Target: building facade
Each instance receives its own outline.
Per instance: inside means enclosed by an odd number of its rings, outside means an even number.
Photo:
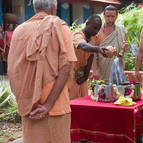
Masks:
[[[57,15],[67,22],[69,26],[70,25],[74,22],[75,22],[78,24],[85,22],[90,15],[94,13],[96,13],[94,14],[100,13],[103,11],[104,7],[110,4],[114,5],[118,8],[120,8],[120,4],[125,4],[125,3],[129,4],[129,1],[131,2],[133,0],[129,0],[130,1],[125,0],[85,0],[58,0],[58,4]],[[3,20],[3,15],[6,13],[12,13],[16,15],[17,15],[18,18],[17,23],[19,24],[25,21],[34,15],[34,12],[32,4],[32,0],[0,0],[0,25],[2,25],[4,21]],[[139,0],[137,1],[139,2]],[[143,0],[140,0],[141,1]]]
[[[3,21],[3,15],[7,13],[12,13],[18,16],[17,24],[18,22],[19,24],[25,21],[34,15],[33,7],[32,4],[32,0],[0,0],[0,25],[2,25]],[[75,21],[79,22],[77,23],[81,23],[83,22],[90,16],[91,12],[91,7],[88,5],[84,4],[84,5],[73,3],[73,4],[65,2],[58,2],[58,4],[57,15],[67,22],[68,24],[69,25],[70,25]]]

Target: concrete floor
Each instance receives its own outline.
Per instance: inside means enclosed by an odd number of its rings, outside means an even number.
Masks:
[[[15,140],[11,142],[8,143],[23,143],[22,138],[20,138]]]

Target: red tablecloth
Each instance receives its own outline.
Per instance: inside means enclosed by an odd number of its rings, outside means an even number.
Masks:
[[[115,105],[112,103],[108,103],[96,102],[92,100],[91,100],[89,96],[79,98],[71,101],[70,103],[72,112],[71,115],[71,140],[74,141],[78,141],[82,139],[83,139],[97,143],[136,143],[136,138],[137,134],[143,133],[143,129],[139,130],[142,120],[141,112],[143,111],[143,99],[139,101],[137,101],[137,104],[133,106],[121,106]]]

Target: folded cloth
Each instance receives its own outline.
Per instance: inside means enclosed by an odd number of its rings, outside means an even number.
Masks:
[[[127,98],[123,96],[120,96],[116,102],[114,102],[114,104],[124,106],[132,106],[136,104],[136,102],[133,102],[132,98]]]

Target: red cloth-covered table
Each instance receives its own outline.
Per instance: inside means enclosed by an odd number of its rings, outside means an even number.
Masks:
[[[71,101],[70,103],[72,112],[71,113],[71,140],[73,141],[86,140],[91,141],[97,143],[136,143],[137,137],[138,134],[142,134],[143,132],[142,124],[143,106],[143,97],[142,95],[142,100],[140,100],[136,102],[137,104],[133,106],[121,106],[115,105],[112,103],[108,103],[96,102],[90,99],[90,95],[85,97],[79,98]]]

